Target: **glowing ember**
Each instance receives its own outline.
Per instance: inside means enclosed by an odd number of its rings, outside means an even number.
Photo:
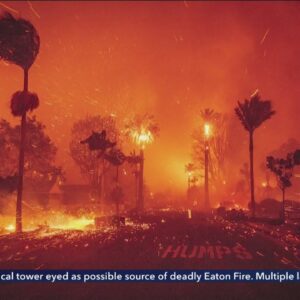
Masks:
[[[266,186],[267,188],[267,182],[263,182],[262,181],[261,186],[265,188]]]
[[[5,229],[6,230],[10,232],[16,231],[15,230],[15,226],[12,224],[10,224],[6,226]]]

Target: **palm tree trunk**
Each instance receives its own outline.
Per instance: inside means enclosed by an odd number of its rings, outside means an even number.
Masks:
[[[252,217],[255,217],[255,202],[254,185],[254,170],[253,163],[254,159],[253,154],[254,150],[253,139],[253,132],[250,132],[249,135],[249,145],[250,163],[250,187],[251,197],[251,201]]]
[[[135,171],[135,175],[134,173],[135,179],[135,196],[136,206],[136,210],[138,210],[139,200],[139,168],[137,164],[136,163]]]
[[[22,203],[23,187],[24,165],[25,150],[26,128],[26,112],[24,112],[21,119],[21,131],[20,148],[19,157],[18,188],[17,193],[16,214],[16,232],[21,234],[22,230]],[[24,68],[24,91],[27,92],[28,90],[28,70]]]
[[[138,201],[138,205],[137,210],[140,212],[142,212],[144,208],[144,178],[143,180],[144,174],[144,152],[142,148],[140,151],[140,156],[141,162],[140,160],[139,176],[139,180]]]
[[[102,214],[104,209],[105,197],[105,161],[103,157],[101,164],[102,164],[101,170],[102,170],[100,178],[100,185],[99,202],[99,210],[100,214]]]
[[[102,183],[102,201],[103,205],[105,202],[106,196],[105,183],[106,185],[105,175],[106,171],[105,166],[105,160],[103,157],[103,168]]]
[[[207,139],[205,142],[205,200],[204,207],[205,205],[205,210],[209,210],[210,206],[209,193],[209,180],[208,175],[209,169],[208,171],[209,165],[208,167],[209,161],[209,147]]]
[[[117,200],[116,198],[116,215],[118,219],[118,225],[119,223],[119,199],[120,201],[119,197]],[[116,189],[119,185],[119,166],[117,166],[116,169]]]
[[[281,219],[284,223],[285,219],[285,190],[283,187],[282,192],[282,208],[281,215]]]

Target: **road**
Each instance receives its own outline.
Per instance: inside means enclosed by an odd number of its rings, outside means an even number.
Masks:
[[[13,234],[0,236],[0,269],[7,269],[283,269],[300,268],[300,264],[292,252],[282,240],[254,229],[250,226],[241,222],[231,222],[218,218],[194,214],[192,219],[187,219],[185,214],[168,212],[144,217],[140,223],[133,223],[118,230],[111,228],[95,231],[66,231],[42,230],[17,237]],[[0,293],[1,299],[24,299],[24,295],[28,295],[28,299],[82,299],[111,299],[131,299],[138,296],[138,299],[196,299],[204,298],[211,299],[282,299],[288,295],[290,299],[298,299],[299,284],[257,283],[202,283],[198,284],[188,283],[89,283],[85,284],[69,283],[58,283],[53,285],[42,283],[2,284]]]

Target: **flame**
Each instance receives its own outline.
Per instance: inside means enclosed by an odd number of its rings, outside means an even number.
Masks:
[[[58,214],[58,215],[51,217],[47,222],[47,226],[48,224],[50,228],[66,230],[83,230],[87,228],[89,226],[93,226],[94,224],[94,217],[92,216],[85,216],[75,217],[68,215],[62,214]]]
[[[267,188],[267,182],[264,182],[264,180],[261,184],[261,186],[265,188],[266,186]]]
[[[46,228],[57,230],[85,230],[94,229],[94,215],[88,214],[90,215],[83,215],[78,217],[63,213],[57,212],[52,211],[52,212],[45,214],[34,220],[29,222],[27,218],[24,218],[23,223],[23,231],[32,231],[37,229]],[[6,219],[0,226],[0,232],[2,228],[7,233],[15,232],[14,218],[12,217]]]
[[[210,124],[206,123],[204,125],[204,134],[207,139],[211,134],[211,128]]]
[[[153,141],[153,135],[150,130],[146,130],[146,129],[142,127],[140,130],[136,130],[132,131],[131,135],[134,142],[135,143],[140,146],[144,149],[147,144],[151,144]]]
[[[76,218],[67,218],[66,222],[57,222],[57,224],[53,224],[49,226],[52,227],[56,229],[61,229],[68,230],[73,229],[82,230],[86,229],[86,227],[90,225],[94,225],[94,219],[86,217],[82,216],[84,217]]]
[[[11,224],[8,224],[5,228],[6,231],[13,232],[15,231],[15,225]]]

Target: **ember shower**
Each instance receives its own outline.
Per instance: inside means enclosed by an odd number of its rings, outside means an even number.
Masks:
[[[0,253],[0,269],[153,269],[256,269],[298,269],[300,258],[299,228],[300,220],[299,116],[300,109],[298,84],[300,76],[300,3],[287,1],[47,1],[0,1]],[[212,299],[235,290],[225,286],[217,290],[212,285],[202,292]],[[190,291],[183,283],[167,291],[172,294],[199,296],[195,288]],[[145,296],[153,299],[168,294],[163,286]],[[83,299],[95,294],[87,292],[64,292],[66,297],[78,296]],[[245,292],[257,299],[260,290],[245,284]],[[269,290],[274,299],[285,292],[275,285]],[[126,291],[121,287],[113,291],[104,291],[106,296],[121,293],[116,298]],[[144,297],[141,286],[148,288],[143,283],[137,288]],[[245,296],[237,287],[236,292],[239,297]]]

